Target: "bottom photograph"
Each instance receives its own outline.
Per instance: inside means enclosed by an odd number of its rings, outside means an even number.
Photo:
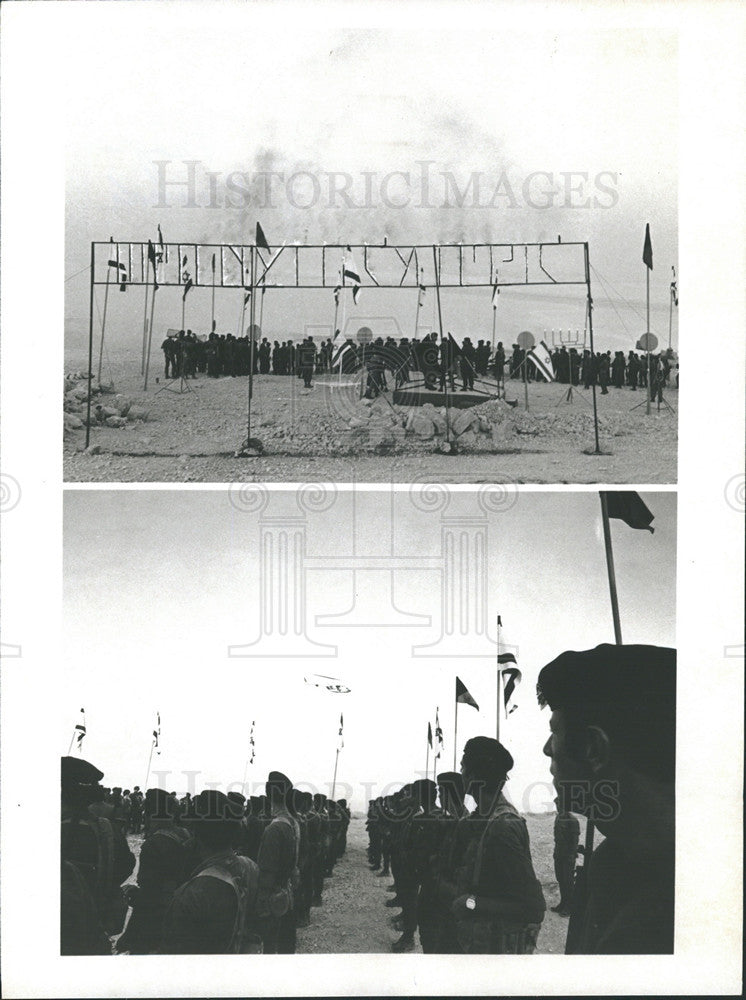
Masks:
[[[199,490],[66,489],[64,496],[64,697],[59,713],[61,810],[60,953],[66,955],[369,953],[500,954],[673,954],[674,948],[676,717],[676,492],[536,492],[505,484],[455,489],[428,482],[366,489],[308,483],[276,491],[250,484]]]

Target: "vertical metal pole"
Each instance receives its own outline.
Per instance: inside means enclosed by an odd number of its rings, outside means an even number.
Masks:
[[[151,300],[151,304],[147,343],[147,347],[144,384],[144,390],[147,390],[151,352],[153,325],[154,308],[155,296],[157,288],[156,280],[154,275],[154,280]],[[183,372],[183,352],[182,354],[182,374]]]
[[[211,305],[211,333],[215,333],[215,255],[213,252],[212,259],[212,282]]]
[[[439,266],[438,251],[434,244],[433,251],[436,295],[438,314],[440,342],[441,350],[443,346],[443,326],[440,293],[440,271]],[[448,396],[448,382],[449,370],[444,370],[445,405],[446,413],[446,444],[450,443],[449,397]],[[446,351],[446,357],[450,360],[450,341]]]
[[[147,791],[150,772],[151,768],[152,760],[153,753],[155,745],[155,741],[151,741],[151,745],[150,752],[146,777],[144,785],[144,789]]]
[[[650,415],[651,411],[650,360],[649,338],[650,334],[650,269],[646,264],[646,342],[647,346],[646,357],[647,370],[646,387],[647,394],[646,409],[646,415]]]
[[[426,759],[425,778],[429,777],[429,756],[430,746],[428,740],[426,750]]]
[[[141,365],[141,375],[145,374],[145,362],[148,327],[148,316],[149,278],[149,265],[145,274],[145,288],[144,307],[143,330]],[[142,255],[142,246],[141,253]]]
[[[500,617],[498,614],[497,621],[497,670],[496,693],[496,738],[499,742],[500,736],[501,706],[501,676],[499,660],[500,650],[500,640],[501,634]]]
[[[455,707],[454,734],[454,740],[453,763],[453,770],[456,771],[457,745],[457,732],[458,710],[458,701],[456,698],[455,703]]]
[[[595,357],[593,334],[592,311],[592,301],[589,256],[589,247],[587,241],[584,245],[585,268],[587,291],[587,312],[591,357],[592,363]],[[595,445],[595,454],[600,454],[600,452],[597,406],[596,384],[594,379],[592,386],[592,392],[594,423]]]
[[[529,409],[528,387],[527,374],[528,352],[528,348],[524,348],[523,371],[524,392],[525,402],[525,408],[527,412]]]
[[[255,246],[250,246],[250,278],[251,288],[250,311],[249,346],[249,371],[247,413],[247,447],[248,441],[251,437],[251,405],[253,394],[254,331],[255,305],[256,290],[255,281]]]
[[[338,763],[338,759],[340,751],[338,746],[336,752],[335,763],[331,795],[332,800],[334,799],[334,795],[335,791],[337,774]]]
[[[100,346],[97,379],[99,387],[101,384],[102,362],[104,343],[106,319],[107,313],[110,278],[110,273],[111,269],[107,261],[106,283],[105,292],[105,297],[103,310],[102,323]],[[113,244],[113,239],[110,237],[110,244]],[[117,277],[119,276],[117,272]]]
[[[90,279],[89,322],[88,376],[87,414],[86,425],[86,448],[88,448],[90,441],[91,406],[92,382],[93,328],[94,286],[95,245],[92,241],[91,246]]]
[[[605,492],[600,492],[603,528],[611,604],[616,644],[622,644],[622,639],[614,565],[609,519],[607,498]]]

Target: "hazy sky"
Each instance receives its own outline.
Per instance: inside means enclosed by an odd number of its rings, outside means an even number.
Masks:
[[[275,634],[253,648],[254,657],[228,658],[228,648],[260,639],[260,516],[243,509],[241,495],[224,491],[66,491],[65,496],[65,698],[59,713],[60,752],[66,752],[80,707],[87,709],[86,756],[100,766],[110,784],[144,784],[156,711],[162,718],[162,751],[153,768],[174,772],[164,783],[181,791],[189,786],[183,771],[199,771],[195,784],[243,782],[250,723],[255,719],[257,757],[248,779],[261,782],[276,767],[327,792],[332,777],[340,713],[344,712],[345,732],[337,777],[357,808],[390,783],[401,784],[425,768],[427,726],[438,706],[445,737],[444,770],[453,766],[454,682],[458,674],[481,708],[459,707],[458,748],[469,736],[495,733],[495,646],[473,627],[482,605],[494,640],[496,614],[502,614],[505,641],[516,645],[524,680],[515,697],[519,707],[502,725],[501,737],[516,758],[510,794],[521,808],[540,810],[551,804],[548,766],[540,751],[548,732],[548,713],[537,708],[534,688],[539,669],[565,648],[582,649],[613,640],[598,493],[510,493],[487,515],[472,491],[454,494],[445,510],[421,510],[408,492],[336,493],[306,517],[306,555],[314,564],[306,571],[306,638],[278,641]],[[655,516],[655,535],[611,521],[624,641],[675,645],[675,572],[676,498],[671,492],[642,494]],[[443,518],[456,518],[456,534],[486,532],[486,603],[481,602],[462,574],[457,585],[473,604],[470,618],[451,646],[438,645],[443,627],[443,534],[450,530]],[[261,517],[282,522],[301,513],[293,492],[274,492]],[[353,551],[356,556],[396,556],[405,567],[389,571],[348,569]],[[303,683],[309,672],[342,678],[351,694],[328,694]],[[279,650],[297,655],[269,658],[260,654]]]
[[[418,5],[356,8],[354,17],[335,16],[342,8],[326,5],[323,19],[302,8],[264,3],[179,4],[144,4],[71,6],[65,75],[55,83],[65,89],[67,156],[67,331],[73,345],[86,333],[88,285],[85,272],[91,239],[153,239],[159,221],[167,240],[249,241],[259,218],[272,243],[313,241],[488,241],[589,240],[593,272],[598,346],[629,349],[644,330],[645,272],[641,259],[645,222],[651,222],[654,251],[651,329],[667,338],[671,269],[677,254],[677,39],[638,7],[536,15],[532,6],[466,7],[458,24]],[[565,307],[561,292],[545,301],[520,292],[502,295],[499,336],[510,343],[518,331],[584,327],[583,294]],[[278,293],[265,319],[269,336],[302,332],[305,323],[332,322],[331,297]],[[459,334],[491,335],[489,293],[485,290],[447,297],[444,321]],[[110,302],[110,333],[124,342],[142,325],[139,292]],[[370,293],[361,300],[360,311],[394,313],[408,336],[416,300]],[[156,327],[180,325],[180,298],[163,293]],[[186,159],[196,161],[193,206],[182,187],[159,188],[159,160],[167,182],[187,179]],[[209,295],[196,292],[189,301],[191,326],[209,327]],[[240,291],[218,304],[218,329],[234,329]],[[330,172],[349,176],[353,208],[330,192]],[[263,188],[237,176],[274,171],[271,204],[262,206]],[[480,184],[459,209],[445,174],[464,192],[476,173]],[[422,162],[428,161],[429,190],[423,195]]]

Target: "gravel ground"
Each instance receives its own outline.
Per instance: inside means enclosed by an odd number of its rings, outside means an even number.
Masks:
[[[566,387],[533,383],[529,389],[529,413],[523,410],[523,388],[520,382],[508,382],[507,398],[520,400],[510,419],[509,433],[496,451],[470,450],[457,455],[439,454],[436,441],[410,437],[386,454],[374,454],[347,425],[356,401],[351,390],[333,388],[319,379],[312,391],[305,391],[298,378],[270,376],[256,376],[252,412],[252,435],[261,438],[266,452],[261,458],[234,458],[246,434],[247,377],[211,379],[203,376],[188,382],[191,391],[180,394],[164,390],[152,377],[147,393],[142,391],[142,377],[128,372],[131,362],[111,365],[114,389],[148,411],[148,420],[120,428],[92,427],[91,444],[98,453],[84,452],[85,430],[70,432],[64,438],[65,479],[69,482],[304,482],[313,480],[347,482],[406,482],[426,480],[479,483],[505,479],[520,483],[671,483],[676,481],[677,418],[665,409],[645,416],[645,393],[611,389],[607,396],[598,395],[601,455],[584,453],[594,448],[591,391],[575,390],[573,403],[565,401]],[[673,388],[666,395],[674,409],[678,409],[678,392]],[[71,363],[67,371],[82,370]]]
[[[356,953],[390,953],[392,944],[400,935],[390,925],[391,916],[401,911],[386,908],[384,904],[392,896],[386,891],[392,880],[370,871],[367,860],[367,837],[364,818],[352,818],[348,831],[347,851],[334,868],[332,877],[324,881],[323,906],[311,909],[311,924],[297,931],[297,953],[337,954]],[[547,905],[547,910],[538,941],[537,953],[563,954],[568,921],[549,909],[558,902],[558,890],[553,868],[553,814],[526,815],[535,871],[542,885]],[[128,844],[138,858],[143,838],[139,835],[129,835]],[[136,882],[137,865],[128,882]],[[418,942],[414,951],[422,953]]]

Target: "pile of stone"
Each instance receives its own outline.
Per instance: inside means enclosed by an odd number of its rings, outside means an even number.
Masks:
[[[98,427],[123,428],[148,419],[149,411],[146,407],[135,403],[128,397],[121,394],[115,394],[112,386],[91,384],[91,408],[90,427]],[[63,414],[65,433],[72,433],[85,427],[87,422],[88,379],[83,372],[65,376]]]

